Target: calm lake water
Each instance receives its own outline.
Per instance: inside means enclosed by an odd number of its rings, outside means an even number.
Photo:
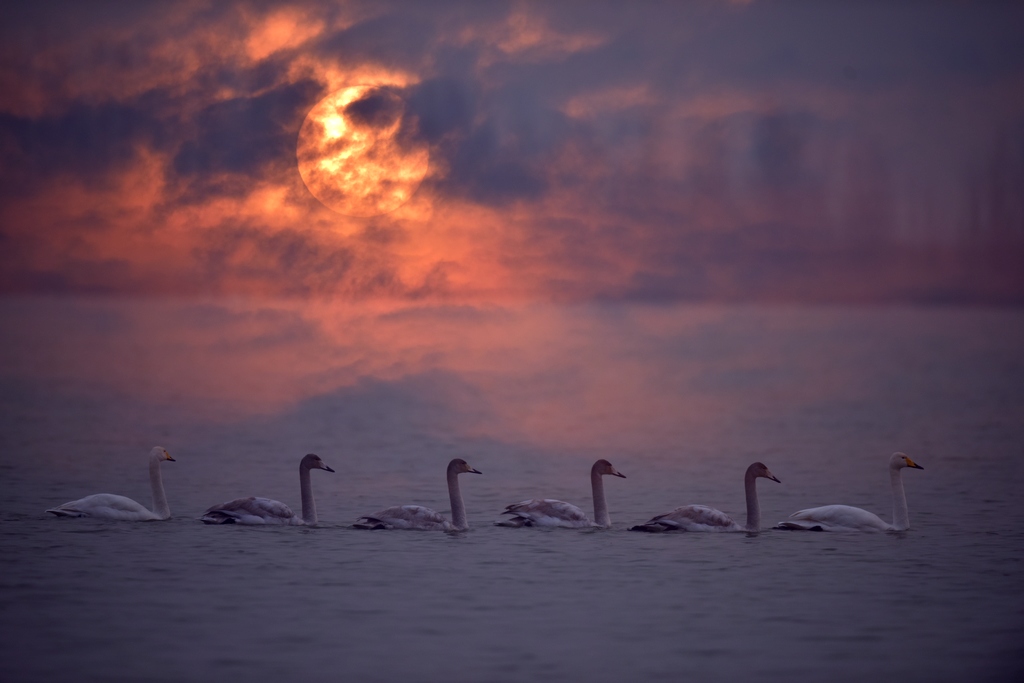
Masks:
[[[280,303],[10,299],[0,302],[3,347],[0,351],[0,681],[82,680],[505,681],[1017,681],[1024,671],[1024,312],[1014,310],[658,307],[629,306],[399,309]],[[832,503],[859,505],[891,520],[886,459],[901,449],[926,469],[904,471],[912,528],[900,534],[637,534],[625,528],[681,504],[704,503],[743,518],[743,471],[754,459],[764,461],[781,481],[758,484],[765,527],[804,507]],[[321,526],[314,528],[205,527],[195,519],[211,504],[242,495],[265,495],[299,508],[297,463],[304,453],[317,452],[337,473],[312,472]],[[588,470],[595,458],[606,457],[629,478],[606,480],[613,530],[535,530],[492,527],[504,505],[529,497],[561,497],[591,512]],[[461,476],[471,529],[466,533],[366,532],[346,528],[357,517],[391,504],[417,503],[448,511],[443,469],[451,457],[462,457],[484,474]],[[125,523],[53,518],[44,509],[90,493],[116,492],[150,504],[145,455],[154,444],[166,447],[177,460],[162,467],[173,518],[165,523]]]

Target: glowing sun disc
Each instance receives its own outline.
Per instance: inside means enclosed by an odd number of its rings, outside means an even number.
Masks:
[[[389,90],[375,86],[352,86],[337,91],[322,100],[307,114],[298,136],[296,154],[299,172],[307,188],[324,205],[344,215],[356,217],[369,217],[393,211],[407,202],[417,190],[428,169],[429,151],[426,145],[409,134],[405,101]]]

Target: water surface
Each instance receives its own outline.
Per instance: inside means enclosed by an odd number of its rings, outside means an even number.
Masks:
[[[253,680],[466,681],[587,680],[707,681],[1016,680],[1024,668],[1024,512],[1017,494],[1024,479],[1024,314],[999,310],[617,307],[368,311],[242,304],[16,299],[0,303],[6,343],[0,363],[0,488],[5,504],[0,512],[0,677],[4,680],[208,680],[215,676]],[[782,481],[758,483],[765,526],[812,504],[848,503],[891,517],[886,460],[895,449],[907,452],[926,469],[904,471],[913,529],[900,534],[636,534],[624,528],[684,503],[704,503],[743,517],[742,473],[751,460],[763,460]],[[337,473],[312,472],[321,523],[316,529],[207,527],[195,520],[208,505],[239,495],[270,495],[298,508],[297,462],[305,452],[318,452]],[[613,530],[509,530],[490,525],[505,504],[535,496],[563,498],[590,510],[589,465],[604,456],[629,478],[606,481]],[[93,492],[117,492],[150,503],[144,456],[157,443],[178,459],[163,468],[174,519],[159,524],[52,519],[44,508]],[[461,456],[485,474],[461,476],[472,529],[467,533],[363,532],[346,528],[356,517],[390,504],[419,503],[447,511],[444,465]]]

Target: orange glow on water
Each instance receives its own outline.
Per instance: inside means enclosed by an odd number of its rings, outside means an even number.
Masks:
[[[777,309],[757,310],[708,307],[564,306],[447,307],[238,299],[203,302],[33,301],[4,304],[6,318],[15,321],[7,354],[0,358],[0,374],[101,386],[157,404],[165,403],[210,420],[286,413],[304,401],[356,391],[370,381],[427,392],[418,398],[442,407],[457,418],[446,428],[465,436],[484,436],[560,448],[619,447],[633,451],[685,443],[706,424],[759,419],[759,412],[781,400],[792,409],[811,409],[826,395],[861,401],[868,389],[853,371],[862,358],[876,353],[892,362],[885,340],[868,341],[856,335],[858,313]],[[906,322],[928,334],[927,324]]]

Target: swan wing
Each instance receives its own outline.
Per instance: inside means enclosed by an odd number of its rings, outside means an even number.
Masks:
[[[210,507],[199,520],[209,524],[229,524],[233,523],[247,525],[270,524],[303,524],[302,519],[294,514],[292,510],[285,504],[276,500],[259,497],[249,497],[234,500]]]
[[[127,497],[114,494],[94,494],[77,500],[68,502],[46,511],[55,515],[65,517],[91,517],[105,519],[129,521],[147,521],[161,519],[157,515],[139,503]]]
[[[669,512],[655,517],[644,524],[631,527],[630,530],[651,532],[674,531],[743,531],[742,527],[726,514],[716,509],[702,505],[688,505],[679,507]]]
[[[509,505],[501,514],[511,515],[510,519],[495,523],[499,525],[517,527],[527,526],[579,528],[595,526],[581,509],[574,505],[556,499],[532,499]]]
[[[887,531],[893,527],[881,519],[876,515],[860,508],[844,505],[829,505],[797,511],[792,514],[789,519],[780,523],[777,528],[793,530],[839,531]]]
[[[354,528],[367,529],[401,529],[424,530],[454,530],[454,526],[441,514],[431,509],[416,505],[405,505],[386,508],[372,515],[360,517],[353,525]]]

